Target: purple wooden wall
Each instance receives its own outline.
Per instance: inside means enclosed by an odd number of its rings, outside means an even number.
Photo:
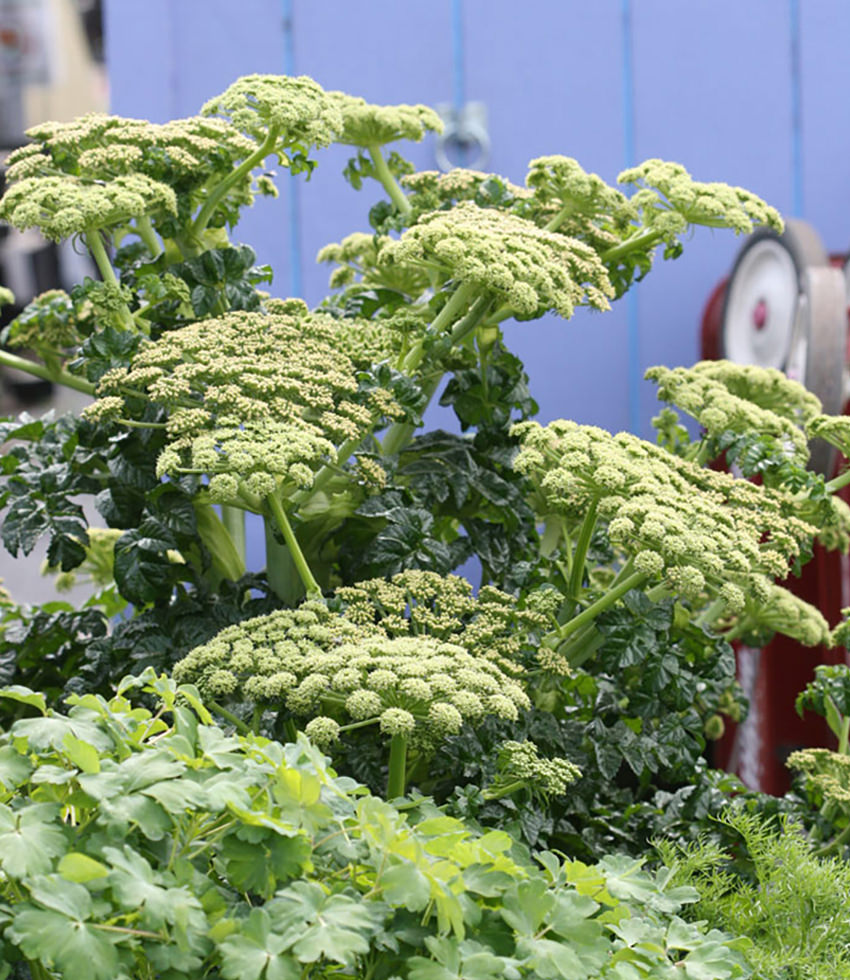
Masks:
[[[850,246],[850,58],[850,4],[842,0],[526,0],[521,4],[487,0],[366,0],[106,0],[107,50],[114,112],[160,120],[190,113],[241,74],[256,72],[310,74],[327,88],[341,88],[375,101],[442,103],[482,100],[488,108],[492,153],[489,169],[521,182],[529,159],[550,152],[570,155],[611,181],[627,163],[654,156],[679,160],[698,178],[738,183],[762,195],[783,211],[810,219],[833,252]],[[554,320],[507,327],[509,343],[525,360],[544,421],[561,417],[647,434],[655,405],[653,387],[639,380],[648,365],[689,363],[698,357],[699,315],[710,290],[731,263],[738,244],[732,234],[699,231],[679,261],[662,265],[609,315],[580,311],[570,323]],[[312,262],[320,245],[365,227],[371,192],[354,193],[338,176],[348,152],[326,151],[310,184],[284,185],[281,200],[256,207],[237,234],[276,267],[276,292],[299,292],[312,302],[322,296],[327,274]],[[434,167],[434,143],[408,150],[419,167]]]

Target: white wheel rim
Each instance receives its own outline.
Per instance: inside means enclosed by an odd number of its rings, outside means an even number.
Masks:
[[[790,252],[777,240],[764,239],[757,242],[742,255],[729,289],[723,328],[723,347],[725,357],[735,362],[784,369],[792,346],[799,294],[798,273]]]

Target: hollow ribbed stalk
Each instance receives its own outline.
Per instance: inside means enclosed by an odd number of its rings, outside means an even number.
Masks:
[[[213,568],[219,575],[231,581],[237,581],[245,572],[245,562],[244,549],[241,553],[237,548],[232,535],[225,523],[216,513],[208,499],[203,496],[195,496],[193,503],[198,535],[211,555]],[[237,508],[230,507],[221,509],[232,511]]]
[[[845,471],[826,483],[825,488],[828,493],[833,493],[841,489],[850,483],[850,467]]]
[[[848,754],[848,741],[850,741],[850,715],[842,720],[842,727],[839,735],[837,752],[842,755]]]
[[[224,526],[227,530],[244,567],[246,561],[246,545],[245,510],[231,506],[221,505],[221,519]]]
[[[85,233],[85,241],[98,267],[104,282],[113,285],[116,289],[120,289],[120,284],[105,249],[101,235],[97,229]],[[122,302],[118,312],[123,329],[136,333],[140,332],[139,328],[126,304]]]
[[[207,226],[216,208],[229,189],[265,159],[275,148],[280,132],[279,127],[271,126],[263,143],[236,168],[214,187],[210,193],[192,225],[192,232],[195,237],[200,236]]]
[[[459,343],[470,334],[485,316],[491,301],[484,297],[478,297],[467,315],[457,322],[450,335],[453,346]],[[412,437],[415,427],[408,423],[394,423],[386,433],[381,449],[383,455],[391,455],[398,452],[407,445]],[[426,401],[423,412],[437,391],[444,375],[441,371],[421,386],[426,397]],[[453,299],[467,286],[462,286],[454,295]],[[437,324],[440,317],[434,320],[432,331]]]
[[[695,625],[701,627],[710,627],[718,617],[722,614],[726,607],[725,601],[721,598],[717,598],[709,604],[706,608],[694,621]]]
[[[572,668],[578,668],[588,661],[604,643],[605,636],[591,623],[572,635],[558,647],[558,653],[564,657]]]
[[[834,853],[842,846],[850,840],[850,824],[843,829],[839,835],[826,845],[811,852],[813,857],[822,858]]]
[[[251,728],[247,725],[233,713],[216,702],[212,701],[207,701],[206,703],[210,710],[219,715],[230,723],[242,734],[246,735],[251,734]]]
[[[557,230],[566,218],[576,210],[575,206],[571,203],[566,203],[559,211],[544,227],[545,231],[553,232]]]
[[[627,577],[572,619],[544,637],[544,642],[547,646],[551,646],[559,640],[564,639],[594,619],[601,613],[629,591],[642,586],[650,577],[644,572],[637,572]]]
[[[579,598],[583,579],[587,554],[596,524],[598,501],[598,497],[592,500],[586,513],[579,532],[574,553],[571,564],[571,573],[568,588],[569,597],[575,599]]]
[[[35,377],[54,382],[89,395],[94,396],[96,390],[94,385],[86,380],[70,374],[62,369],[52,370],[46,366],[4,351],[0,350],[0,364],[23,371]]]
[[[464,283],[458,287],[440,311],[427,331],[429,336],[436,336],[446,330],[457,318],[461,311],[469,306],[477,290],[476,284],[471,283]],[[420,364],[424,355],[424,342],[420,339],[409,351],[400,365],[400,370],[408,374],[412,373]]]
[[[281,532],[299,576],[305,588],[308,598],[321,597],[322,593],[305,558],[287,517],[284,509],[276,494],[272,493],[265,498],[271,513]]]
[[[136,219],[136,229],[139,236],[147,248],[152,258],[155,259],[163,252],[163,248],[154,230],[150,217],[146,215],[144,215]]]
[[[404,215],[410,215],[412,208],[406,196],[391,172],[378,145],[368,146],[368,151],[374,164],[376,177],[383,186],[391,200]]]
[[[387,789],[387,799],[391,800],[403,796],[406,788],[406,771],[408,738],[404,735],[397,734],[392,736],[390,745],[389,766]]]
[[[317,473],[309,488],[295,492],[290,498],[295,506],[301,507],[323,489],[331,478],[339,473],[339,467],[343,466],[358,446],[361,440],[357,439],[350,439],[343,443],[337,452],[338,464],[325,464]]]
[[[51,980],[51,974],[38,960],[28,960],[26,961],[32,980]]]
[[[608,263],[620,258],[636,248],[642,248],[648,245],[654,244],[661,240],[661,233],[654,229],[648,229],[632,236],[620,244],[611,248],[601,254],[600,257],[603,263]]]

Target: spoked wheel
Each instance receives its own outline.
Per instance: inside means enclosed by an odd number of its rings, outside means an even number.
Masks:
[[[808,223],[790,219],[782,236],[764,228],[749,237],[738,254],[727,287],[719,341],[720,355],[732,361],[780,369],[818,396],[826,413],[838,413],[843,409],[845,363],[847,344],[847,296],[843,271],[833,268],[816,232]],[[836,454],[830,446],[817,439],[811,443],[810,468],[831,476]]]

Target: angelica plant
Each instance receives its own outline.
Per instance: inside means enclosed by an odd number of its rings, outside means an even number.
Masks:
[[[615,187],[565,155],[538,156],[520,181],[470,170],[419,173],[403,158],[403,141],[424,139],[442,126],[434,110],[418,105],[375,105],[304,78],[251,74],[211,99],[192,117],[163,124],[103,115],[34,127],[28,145],[12,154],[0,218],[89,248],[100,278],[40,297],[7,328],[0,360],[92,396],[79,419],[8,422],[1,433],[15,442],[3,463],[4,544],[26,554],[45,535],[50,566],[67,578],[91,559],[100,541],[80,500],[88,496],[108,529],[115,602],[128,604],[121,622],[109,624],[105,602],[49,619],[9,605],[1,656],[14,683],[25,683],[37,632],[50,625],[50,662],[37,674],[54,697],[64,687],[109,693],[117,676],[150,665],[194,682],[229,725],[283,735],[302,727],[346,769],[397,796],[413,786],[447,799],[470,772],[490,789],[489,807],[536,799],[558,844],[582,838],[563,810],[573,799],[587,823],[635,780],[634,806],[648,807],[661,784],[682,787],[708,740],[741,708],[728,639],[758,637],[778,629],[812,644],[830,639],[829,625],[775,582],[806,560],[815,535],[843,548],[850,540],[850,510],[833,499],[837,487],[806,473],[807,439],[819,428],[840,430],[811,398],[773,373],[716,365],[652,372],[665,402],[694,416],[704,431],[692,441],[671,406],[662,416],[662,446],[563,421],[541,428],[522,363],[507,347],[501,326],[513,317],[530,330],[547,314],[568,321],[581,306],[604,312],[652,268],[656,255],[675,258],[692,226],[781,229],[779,214],[745,190],[696,181],[680,166],[653,160],[622,173]],[[384,191],[362,228],[323,248],[318,258],[331,267],[331,294],[313,311],[298,299],[269,296],[272,272],[234,237],[241,212],[260,196],[274,194],[276,169],[308,176],[332,143],[352,148],[344,176],[355,189],[372,180]],[[248,569],[244,515],[262,515],[266,532],[264,569]],[[455,411],[463,434],[421,431],[425,409],[437,398]],[[473,555],[482,563],[478,590],[450,573]],[[706,468],[723,453],[763,486]],[[613,815],[616,839],[634,840]]]

